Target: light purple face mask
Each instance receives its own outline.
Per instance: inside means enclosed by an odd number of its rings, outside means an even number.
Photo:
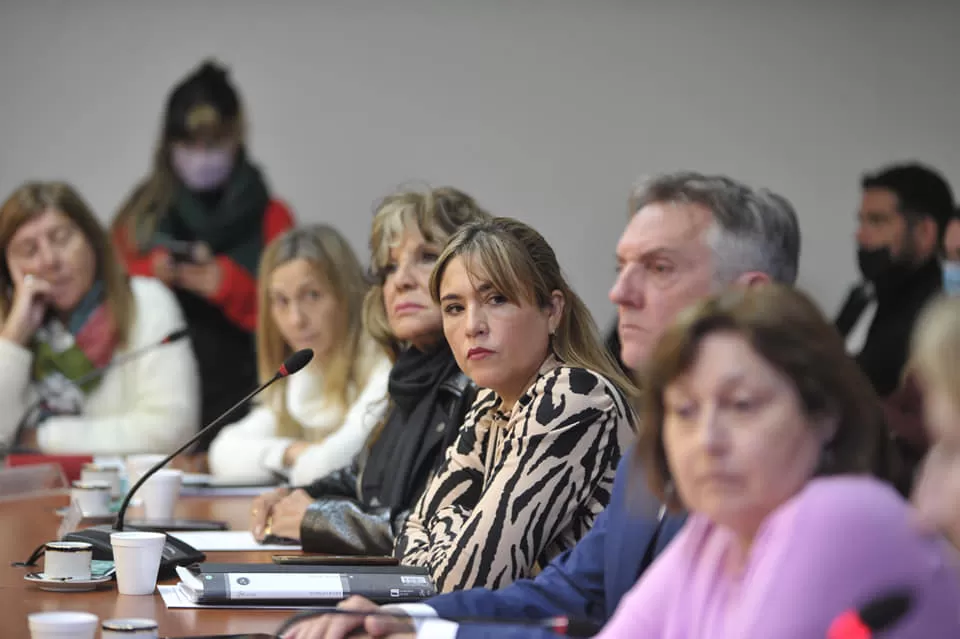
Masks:
[[[175,147],[172,150],[172,164],[177,174],[187,187],[196,191],[208,191],[220,187],[228,178],[233,168],[235,153],[232,148],[195,149]]]

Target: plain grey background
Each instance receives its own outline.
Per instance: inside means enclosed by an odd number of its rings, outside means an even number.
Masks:
[[[614,315],[606,296],[614,275],[613,246],[626,221],[626,196],[638,176],[681,168],[723,172],[782,192],[798,207],[804,233],[801,283],[832,314],[855,275],[852,240],[861,172],[892,161],[918,158],[937,166],[960,188],[960,106],[958,95],[960,3],[956,0],[659,1],[649,0],[164,0],[0,0],[0,190],[3,198],[24,178],[67,179],[78,187],[107,223],[121,200],[147,170],[168,89],[208,54],[229,63],[248,108],[253,156],[265,169],[275,192],[294,206],[300,222],[325,221],[341,227],[364,259],[373,202],[404,183],[463,187],[493,212],[518,217],[539,228],[553,244],[570,279],[603,325]]]

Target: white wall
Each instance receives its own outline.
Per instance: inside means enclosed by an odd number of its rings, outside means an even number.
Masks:
[[[801,283],[832,313],[855,272],[851,238],[861,170],[902,158],[920,158],[942,168],[960,189],[960,138],[958,90],[960,3],[955,0],[716,1],[590,0],[337,0],[255,2],[239,0],[0,0],[0,192],[7,193],[25,178],[66,178],[78,185],[106,220],[147,166],[165,94],[201,57],[212,53],[231,64],[252,118],[252,147],[277,192],[294,204],[301,220],[334,222],[364,251],[372,203],[399,184],[413,180],[461,186],[495,212],[519,217],[537,226],[554,245],[572,280],[602,323],[614,314],[605,294],[613,278],[613,245],[625,221],[625,198],[638,175],[680,168],[720,171],[779,190],[796,203],[804,237]]]

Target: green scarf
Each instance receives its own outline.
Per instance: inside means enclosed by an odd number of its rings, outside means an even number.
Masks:
[[[200,241],[206,243],[214,254],[224,254],[255,276],[263,246],[263,224],[264,212],[270,200],[268,189],[260,171],[241,155],[236,166],[224,188],[223,194],[215,207],[211,209],[182,184],[178,186],[169,212],[158,221],[153,243],[162,245],[165,238],[192,241]]]
[[[32,378],[40,396],[44,398],[44,411],[48,414],[66,414],[78,412],[82,408],[83,398],[99,385],[100,378],[92,375],[98,369],[107,365],[111,360],[117,344],[117,330],[113,315],[106,301],[105,288],[102,281],[96,281],[71,314],[65,326],[59,319],[53,318],[46,322],[35,334],[32,345],[34,356]]]

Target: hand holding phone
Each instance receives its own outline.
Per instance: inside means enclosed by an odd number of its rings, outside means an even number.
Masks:
[[[203,242],[193,242],[174,240],[167,243],[167,247],[171,257],[175,263],[203,264],[209,262],[212,257],[212,253],[209,247]]]

